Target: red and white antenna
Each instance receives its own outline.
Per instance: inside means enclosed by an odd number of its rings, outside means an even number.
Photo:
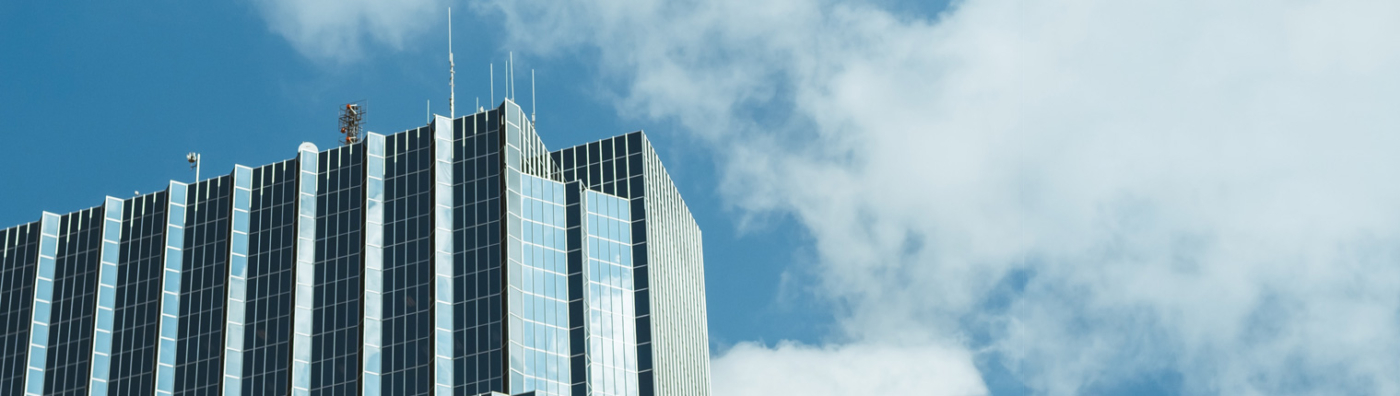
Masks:
[[[365,104],[360,102],[345,104],[341,110],[341,114],[339,118],[340,132],[343,136],[342,143],[346,145],[352,145],[360,140],[363,126],[365,111]]]

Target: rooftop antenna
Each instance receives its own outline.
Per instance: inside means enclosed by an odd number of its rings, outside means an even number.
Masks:
[[[199,182],[200,160],[200,154],[196,152],[191,152],[187,154],[187,160],[191,165],[191,169],[194,169],[196,171],[195,176],[195,182]],[[139,191],[137,194],[139,195]]]
[[[489,64],[490,96],[490,100],[487,104],[494,103],[494,63]]]
[[[508,52],[508,53],[508,65],[507,63],[508,70],[507,79],[508,77],[507,86],[508,94],[511,100],[516,100],[514,85],[514,79],[513,68],[514,64],[513,59],[513,51]]]
[[[345,135],[341,142],[346,145],[350,145],[359,141],[363,125],[365,111],[364,104],[357,102],[346,104],[341,110],[341,114],[339,118],[340,132]]]
[[[448,7],[449,52],[449,79],[450,93],[449,98],[450,118],[455,118],[455,65],[452,52],[451,15],[450,7]]]
[[[531,69],[531,83],[532,105],[532,111],[531,118],[532,124],[536,120],[535,116],[536,110],[536,102],[535,79],[535,73],[534,69]]]
[[[431,99],[427,100],[427,107],[425,113],[427,119],[430,124],[432,120],[431,109],[431,102],[430,100]]]

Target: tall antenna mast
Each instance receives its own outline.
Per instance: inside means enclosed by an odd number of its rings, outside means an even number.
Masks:
[[[513,51],[508,52],[508,70],[507,79],[508,77],[507,86],[508,94],[511,100],[515,100],[516,98],[514,86],[514,78],[513,69],[514,65],[513,58]]]
[[[494,63],[489,64],[490,96],[490,100],[487,104],[494,104]]]
[[[531,123],[535,122],[536,104],[535,78],[535,70],[531,68],[531,88],[532,102],[532,106]]]
[[[455,118],[455,63],[453,58],[452,49],[451,18],[451,12],[450,7],[448,7],[449,53],[449,81],[450,93],[449,98],[450,118]]]

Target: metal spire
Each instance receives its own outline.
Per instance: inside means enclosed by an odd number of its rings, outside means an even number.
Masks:
[[[452,49],[451,18],[451,11],[449,6],[448,8],[449,52],[449,81],[450,93],[449,98],[450,118],[455,119],[455,63],[453,58]]]
[[[531,120],[532,124],[535,120],[536,106],[535,76],[535,70],[531,68],[531,91],[532,107]]]

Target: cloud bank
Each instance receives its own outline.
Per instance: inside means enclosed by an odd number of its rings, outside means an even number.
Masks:
[[[580,2],[523,0],[484,2],[479,11],[503,19],[513,46],[542,54],[594,56],[617,85],[618,114],[674,122],[720,155],[726,198],[750,217],[793,216],[813,235],[820,261],[795,270],[816,274],[818,293],[846,311],[829,346],[740,344],[712,360],[716,395],[848,394],[848,389],[885,389],[913,394],[973,394],[985,391],[973,360],[994,359],[1036,394],[1061,395],[1107,392],[1146,376],[1177,378],[1172,394],[1400,394],[1400,240],[1400,40],[1400,3],[1356,0],[1267,2],[1062,0],[1058,1],[965,0],[938,15],[899,14],[884,3],[838,3],[818,0],[738,1],[615,0]],[[335,42],[337,35],[286,33],[293,42]]]
[[[874,3],[619,0],[602,2],[497,2],[516,45],[546,54],[585,47],[626,84],[619,91],[619,112],[675,121],[723,155],[727,193],[733,204],[750,215],[791,214],[812,232],[822,260],[811,268],[823,282],[819,290],[851,311],[843,321],[846,341],[814,350],[856,350],[886,343],[933,345],[950,340],[998,359],[1036,393],[1064,395],[1092,392],[1163,372],[1181,378],[1178,391],[1191,394],[1400,393],[1400,238],[1400,132],[1400,53],[1396,3],[1359,1],[1265,3],[1198,1],[964,1],[939,16],[896,14]],[[764,367],[766,377],[797,390],[817,367],[754,362],[800,360],[814,348],[782,345],[761,352],[747,344],[714,360],[716,389],[744,380],[743,367]],[[888,357],[904,367],[961,357],[944,349],[913,350]],[[873,384],[899,383],[901,375],[870,376]],[[840,358],[809,360],[846,366]]]

